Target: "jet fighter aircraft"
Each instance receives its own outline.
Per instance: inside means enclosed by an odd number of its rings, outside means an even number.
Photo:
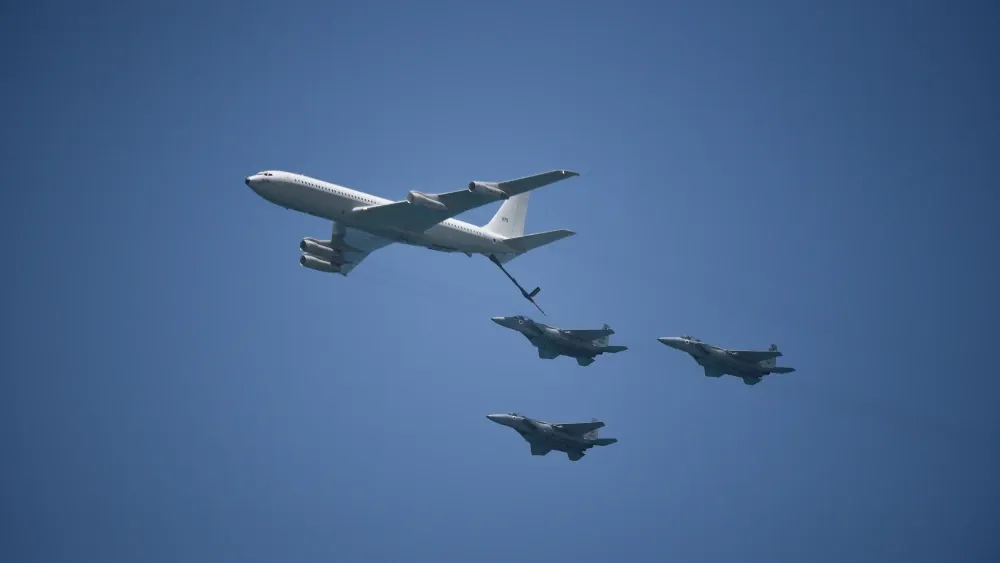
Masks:
[[[571,461],[578,461],[585,455],[585,451],[595,446],[606,446],[617,442],[617,438],[598,438],[598,429],[606,426],[603,422],[593,419],[589,422],[579,423],[549,423],[524,416],[516,413],[486,415],[489,420],[514,429],[530,444],[531,455],[543,456],[553,450],[565,452]]]
[[[525,316],[519,315],[510,317],[491,317],[493,321],[502,326],[520,332],[538,349],[538,357],[544,359],[553,359],[561,355],[575,358],[579,366],[587,366],[593,363],[596,356],[605,353],[615,353],[627,350],[626,346],[609,346],[609,336],[615,333],[606,323],[600,329],[563,329],[536,322]]]
[[[719,377],[726,375],[740,377],[746,385],[754,385],[760,382],[762,377],[771,374],[782,374],[794,372],[794,368],[776,366],[776,358],[783,355],[773,343],[767,351],[749,350],[731,350],[705,343],[699,339],[686,335],[679,337],[661,337],[657,340],[670,347],[688,353],[698,364],[702,366],[707,377]]]

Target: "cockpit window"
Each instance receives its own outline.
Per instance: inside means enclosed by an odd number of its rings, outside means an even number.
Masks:
[[[257,174],[261,176],[265,176],[269,177],[273,176],[272,173],[264,171],[260,172]]]

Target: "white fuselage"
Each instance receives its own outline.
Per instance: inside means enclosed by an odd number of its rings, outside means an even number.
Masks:
[[[411,232],[388,225],[373,226],[353,220],[352,211],[357,208],[389,204],[393,201],[301,175],[278,171],[267,171],[248,177],[246,183],[261,197],[277,205],[317,217],[327,219],[395,242],[419,246],[443,252],[460,252],[468,254],[517,254],[504,244],[505,237],[488,231],[478,226],[454,219],[447,219],[422,232]]]

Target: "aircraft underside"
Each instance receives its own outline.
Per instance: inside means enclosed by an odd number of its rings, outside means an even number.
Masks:
[[[540,359],[554,359],[560,356],[564,356],[572,358],[581,366],[587,366],[594,363],[596,357],[578,353],[580,352],[567,350],[549,345],[537,345],[535,340],[528,338],[536,347],[538,351],[538,355]]]
[[[703,368],[705,377],[720,378],[726,375],[729,375],[743,380],[746,385],[755,385],[761,381],[763,376],[768,375],[767,372],[744,370],[730,368],[726,369],[722,369],[699,362]]]
[[[565,453],[571,461],[577,461],[581,459],[585,456],[585,449],[580,449],[561,443],[552,443],[544,441],[532,441],[530,438],[519,431],[524,439],[528,442],[531,450],[531,454],[535,456],[543,456],[553,451]]]

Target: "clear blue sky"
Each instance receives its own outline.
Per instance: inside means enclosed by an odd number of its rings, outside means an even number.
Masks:
[[[131,6],[36,3],[0,11],[5,294],[0,559],[13,563],[235,561],[682,561],[689,562],[998,561],[1000,374],[997,369],[998,157],[997,7],[989,2],[766,2],[553,3],[245,3]],[[580,234],[509,264],[559,326],[591,327],[607,321],[630,350],[583,369],[567,358],[543,362],[520,336],[489,322],[490,315],[537,314],[489,261],[404,247],[380,250],[345,279],[299,268],[298,240],[328,235],[329,223],[271,206],[242,184],[246,174],[270,168],[294,171],[390,198],[567,167],[582,175],[533,194],[527,230],[572,229]],[[654,339],[687,332],[729,348],[780,346],[796,372],[749,388],[735,378],[706,379],[693,361]],[[513,410],[554,422],[601,418],[619,442],[572,464],[562,454],[533,458],[521,438],[483,416]],[[482,225],[496,209],[492,205],[461,217]]]

